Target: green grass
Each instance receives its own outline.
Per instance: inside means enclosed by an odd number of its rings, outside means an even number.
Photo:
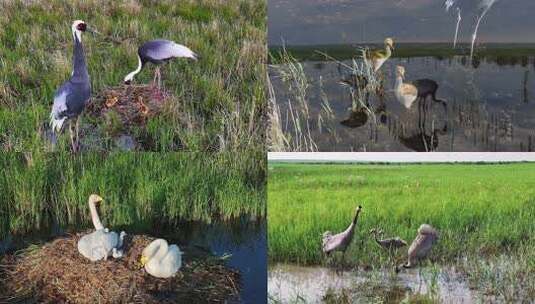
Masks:
[[[7,234],[24,235],[55,227],[90,228],[90,222],[87,200],[91,193],[100,194],[104,199],[101,215],[105,223],[110,226],[142,224],[146,225],[157,224],[160,228],[164,223],[173,224],[185,221],[198,221],[209,222],[243,217],[260,218],[265,216],[265,166],[263,153],[223,153],[219,154],[201,153],[114,153],[110,154],[90,153],[74,156],[64,153],[36,153],[32,154],[8,153],[0,156],[0,167],[3,173],[0,177],[0,237]]]
[[[162,68],[163,85],[174,95],[177,104],[150,122],[144,134],[153,144],[151,150],[164,151],[175,150],[179,141],[181,149],[191,151],[208,151],[263,150],[263,114],[265,102],[266,4],[264,0],[194,1],[156,1],[140,0],[106,1],[93,0],[85,1],[25,1],[11,0],[2,2],[0,22],[0,145],[3,150],[15,151],[42,150],[46,145],[46,140],[39,135],[39,131],[48,120],[55,90],[70,76],[72,50],[71,25],[73,20],[82,19],[105,36],[82,35],[94,96],[105,88],[118,85],[126,74],[135,69],[137,48],[144,41],[159,38],[170,39],[190,47],[202,57],[198,62],[175,60]],[[154,68],[150,65],[135,78],[137,83],[151,82]],[[105,128],[103,120],[91,120],[85,114],[83,121],[94,123],[97,130]],[[68,136],[62,136],[58,150],[68,150]],[[112,37],[123,42],[117,45],[106,37]],[[108,144],[105,149],[114,149]]]
[[[535,297],[534,281],[527,275],[535,270],[535,220],[535,163],[492,165],[443,164],[429,165],[399,165],[285,164],[275,163],[268,165],[268,216],[269,258],[271,262],[297,263],[305,265],[325,263],[320,248],[322,232],[327,231],[340,232],[349,225],[356,206],[360,204],[363,208],[355,237],[345,257],[349,264],[374,268],[386,266],[387,254],[374,243],[368,231],[375,227],[381,227],[387,236],[399,236],[410,242],[414,239],[418,227],[423,223],[431,224],[440,232],[440,240],[430,253],[430,261],[445,265],[453,264],[460,267],[469,274],[472,283],[493,286],[495,291],[512,284],[512,291],[521,290]],[[523,282],[531,283],[532,288],[524,288]],[[510,266],[502,261],[504,257],[510,260]]]

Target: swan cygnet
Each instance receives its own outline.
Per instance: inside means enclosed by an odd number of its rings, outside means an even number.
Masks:
[[[163,239],[157,239],[150,244],[143,250],[140,263],[150,275],[159,278],[169,278],[174,276],[182,266],[182,253],[177,245],[168,245],[167,241]]]
[[[126,234],[123,230],[120,235],[104,227],[100,220],[97,210],[96,205],[104,201],[101,197],[93,193],[89,198],[89,206],[94,227],[96,231],[93,232],[82,237],[78,242],[78,251],[85,257],[93,262],[101,260],[107,260],[108,256],[113,256],[115,258],[121,258],[124,254],[122,250],[123,241]]]

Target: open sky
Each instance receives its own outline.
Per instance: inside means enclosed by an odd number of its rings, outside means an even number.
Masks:
[[[381,42],[389,35],[399,42],[452,42],[457,17],[452,11],[446,13],[443,6],[443,0],[268,0],[268,40],[270,45],[281,45],[282,38],[289,45],[341,44],[346,43]],[[479,42],[535,42],[535,0],[498,0],[483,20],[480,29]],[[469,42],[475,21],[474,15],[465,12],[461,26],[460,37],[461,41]]]

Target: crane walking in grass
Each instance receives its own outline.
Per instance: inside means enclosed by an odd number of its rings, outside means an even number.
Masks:
[[[355,215],[351,223],[348,228],[344,231],[340,233],[334,235],[329,231],[323,232],[322,245],[322,252],[328,256],[333,252],[338,251],[342,251],[342,267],[344,262],[345,253],[351,242],[353,238],[359,215],[361,211],[362,207],[359,205],[356,209]]]
[[[445,0],[444,5],[447,12],[454,6],[457,13],[457,22],[455,31],[454,44],[454,48],[457,43],[458,34],[462,17],[462,13],[466,11],[475,13],[476,17],[476,23],[472,34],[471,45],[470,58],[473,58],[474,48],[480,24],[482,20],[497,0]]]
[[[82,40],[81,36],[83,32],[90,30],[84,21],[77,20],[73,22],[71,29],[72,33],[74,46],[73,47],[73,70],[70,79],[62,84],[55,94],[51,113],[50,114],[50,125],[54,133],[59,134],[63,128],[65,121],[69,120],[70,130],[71,145],[74,152],[78,151],[79,145],[79,115],[81,114],[90,98],[91,90],[91,85],[83,49]]]
[[[156,67],[154,78],[155,84],[157,78],[158,89],[161,85],[160,65],[175,58],[189,58],[196,61],[199,57],[192,50],[185,46],[181,45],[169,40],[158,39],[149,41],[138,48],[138,68],[125,76],[124,81],[125,84],[130,84],[136,74],[140,72],[147,62],[153,63]]]
[[[386,38],[384,42],[385,47],[384,50],[375,50],[371,51],[366,54],[366,59],[372,67],[375,73],[376,72],[383,66],[383,65],[392,55],[392,53],[394,49],[394,42],[392,38]]]
[[[431,226],[427,224],[423,224],[418,228],[418,233],[408,250],[408,259],[407,263],[402,265],[403,268],[409,268],[413,267],[416,262],[420,259],[425,258],[435,243],[438,239],[438,232]],[[399,267],[396,267],[396,272],[399,272]]]

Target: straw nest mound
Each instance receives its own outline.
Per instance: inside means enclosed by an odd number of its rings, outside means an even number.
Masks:
[[[87,107],[87,111],[90,115],[100,117],[106,117],[110,120],[110,115],[116,114],[124,126],[136,125],[137,126],[145,124],[148,118],[155,116],[161,112],[165,105],[169,103],[172,99],[172,95],[162,89],[158,89],[156,86],[148,85],[124,85],[122,86],[108,88],[102,91],[90,101]]]
[[[77,250],[77,243],[82,234],[59,239],[40,247],[34,246],[14,255],[3,257],[0,268],[4,270],[0,275],[0,302],[6,301],[10,302],[69,303],[216,303],[238,297],[239,273],[225,267],[221,260],[193,248],[181,248],[185,253],[181,269],[173,279],[158,279],[151,276],[140,266],[139,262],[142,250],[155,238],[144,236],[126,237],[124,258],[118,259],[110,258],[106,261],[93,263],[81,256]]]

